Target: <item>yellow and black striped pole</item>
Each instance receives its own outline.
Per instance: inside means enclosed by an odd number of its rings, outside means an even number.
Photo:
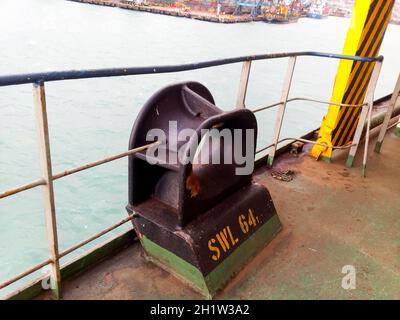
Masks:
[[[381,44],[391,16],[395,0],[356,0],[349,29],[342,54],[373,57],[378,56]],[[345,60],[341,60],[338,69],[335,80],[331,101],[337,103],[352,105],[362,105],[375,63]],[[351,108],[334,105],[330,105],[327,115],[324,118],[320,128],[318,142],[331,146],[343,146],[351,143],[359,119],[361,108],[359,107]],[[325,147],[320,145],[315,145],[311,151],[311,155],[317,158],[330,161],[332,154],[332,148]]]

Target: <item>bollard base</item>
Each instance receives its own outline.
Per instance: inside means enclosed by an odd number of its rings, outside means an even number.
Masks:
[[[206,297],[211,298],[229,282],[246,264],[252,258],[268,244],[278,233],[283,228],[277,215],[268,191],[262,186],[253,184],[238,191],[182,229],[174,228],[169,228],[141,216],[134,220],[134,226],[143,247],[149,258],[171,273],[187,282]]]
[[[207,299],[212,299],[216,293],[220,290],[254,257],[281,231],[282,226],[277,215],[274,215],[269,221],[246,241],[232,254],[212,271],[208,275],[204,276],[201,271],[175,254],[160,246],[143,236],[141,240],[141,243],[147,255],[147,259],[162,268],[187,284],[202,295]]]

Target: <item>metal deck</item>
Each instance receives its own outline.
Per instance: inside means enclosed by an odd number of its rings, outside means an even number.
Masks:
[[[356,157],[354,169],[344,167],[347,152],[336,152],[333,163],[318,162],[308,156],[308,149],[298,157],[286,154],[276,159],[273,169],[290,169],[295,171],[295,178],[290,183],[272,179],[269,169],[261,168],[256,172],[255,180],[267,186],[271,193],[284,227],[283,231],[218,295],[216,299],[400,299],[400,168],[399,164],[400,150],[400,139],[394,136],[392,129],[387,135],[380,155],[372,151],[377,136],[371,138],[368,158],[367,177],[361,177],[361,153]],[[144,258],[140,244],[136,243],[100,264],[63,284],[63,299],[201,299],[202,297],[179,280]],[[356,290],[345,290],[340,286],[344,276],[341,272],[344,265],[353,265],[357,270]],[[43,293],[38,299],[50,299],[50,293]]]

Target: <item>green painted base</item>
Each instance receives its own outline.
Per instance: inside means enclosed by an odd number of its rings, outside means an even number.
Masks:
[[[354,158],[354,156],[350,155],[347,157],[346,164],[346,166],[350,168],[353,166]]]
[[[380,141],[376,142],[374,150],[376,153],[380,153],[381,148],[382,144],[382,142],[378,142]]]
[[[362,172],[362,176],[365,177],[366,177],[366,167],[367,166],[363,165]]]
[[[331,157],[321,156],[317,159],[327,163],[331,163],[332,161]]]
[[[187,262],[173,253],[151,241],[146,236],[142,236],[141,242],[146,252],[161,263],[161,267],[187,282],[193,287],[208,298],[211,298],[220,290],[244,267],[246,263],[268,244],[278,233],[283,228],[277,215],[274,215],[248,239],[244,242],[214,269],[211,272],[204,276],[201,271],[191,264]]]
[[[53,293],[53,296],[55,300],[59,300],[62,299],[62,290],[61,281],[57,281],[54,285],[54,288],[51,289]]]
[[[268,155],[267,158],[267,165],[270,167],[272,167],[273,163],[273,159],[274,160],[272,156]]]

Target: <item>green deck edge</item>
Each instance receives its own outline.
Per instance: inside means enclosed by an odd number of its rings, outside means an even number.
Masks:
[[[141,241],[144,248],[149,255],[164,264],[167,270],[177,274],[179,278],[183,277],[187,281],[194,287],[207,297],[212,297],[221,289],[226,285],[228,281],[242,269],[249,261],[253,257],[275,237],[282,228],[281,223],[277,215],[276,214],[245,241],[212,271],[204,277],[199,269],[168,250],[160,246],[149,239],[145,236],[142,236]]]
[[[90,250],[87,254],[65,265],[61,270],[61,279],[65,280],[86,270],[92,266],[108,257],[117,253],[123,248],[132,243],[135,238],[135,234],[133,230],[128,231],[123,233]],[[40,277],[33,282],[22,289],[5,297],[6,300],[28,300],[34,298],[44,291],[42,287],[42,280],[46,277]]]

